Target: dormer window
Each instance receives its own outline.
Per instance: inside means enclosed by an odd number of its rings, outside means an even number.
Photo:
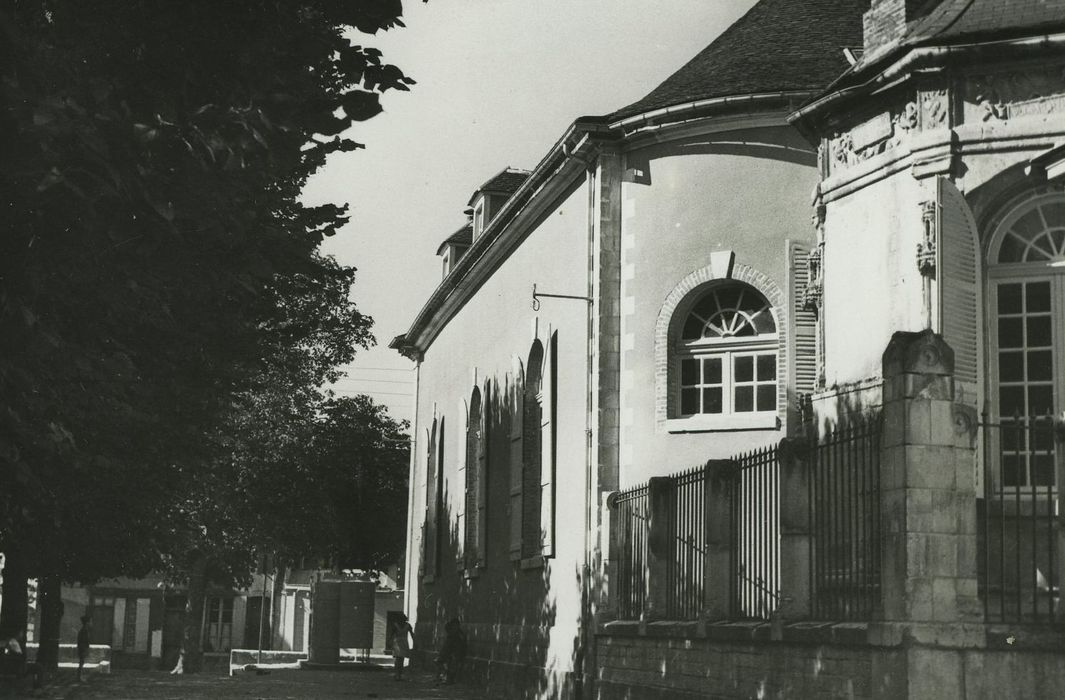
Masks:
[[[475,206],[473,216],[473,238],[476,239],[482,234],[485,226],[485,201],[482,197]]]

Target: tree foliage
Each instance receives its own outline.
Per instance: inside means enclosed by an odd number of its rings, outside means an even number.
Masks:
[[[330,153],[361,147],[347,137],[349,127],[380,112],[380,94],[413,83],[374,49],[350,42],[351,28],[368,34],[400,25],[401,0],[124,0],[10,0],[0,3],[0,366],[0,551],[17,552],[29,574],[84,580],[180,565],[190,553],[245,544],[217,495],[233,491],[240,451],[234,432],[249,415],[248,405],[287,390],[291,411],[314,411],[312,391],[371,341],[370,322],[348,298],[354,271],[318,253],[319,243],[347,220],[342,206],[306,206],[298,200],[303,185]]]

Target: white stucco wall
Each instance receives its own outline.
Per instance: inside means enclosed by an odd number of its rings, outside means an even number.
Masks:
[[[933,180],[918,181],[907,169],[828,204],[826,209],[824,271],[825,368],[827,387],[880,376],[882,355],[894,331],[919,331],[925,327],[923,281],[916,264],[917,245],[924,239],[920,203],[934,198]]]
[[[539,292],[585,296],[588,283],[588,188],[582,179],[553,209],[437,336],[426,352],[420,368],[413,509],[413,532],[407,590],[413,601],[431,601],[441,616],[458,615],[471,624],[501,621],[492,615],[507,615],[506,624],[533,623],[542,610],[551,608],[554,625],[545,630],[550,639],[549,666],[562,671],[570,670],[580,602],[575,574],[584,559],[584,518],[587,504],[586,471],[586,443],[588,380],[588,304],[581,300],[542,299],[539,311],[532,310],[532,288],[535,283]],[[467,405],[475,382],[483,393],[486,379],[492,382],[494,396],[500,398],[512,376],[516,357],[524,366],[535,338],[546,344],[549,330],[557,333],[556,500],[555,557],[542,569],[523,570],[509,558],[508,516],[503,510],[510,478],[508,454],[498,455],[498,436],[490,436],[487,569],[479,578],[464,581],[456,594],[455,560],[443,553],[439,568],[448,579],[426,584],[417,578],[417,565],[425,506],[428,435],[434,419],[444,417],[444,510],[453,519],[464,498],[464,485],[459,478],[459,462],[463,459]],[[541,600],[509,601],[506,610],[487,611],[496,595],[507,594],[499,587],[513,583],[546,590]]]
[[[735,263],[764,274],[786,295],[786,238],[813,243],[816,234],[810,222],[812,193],[818,180],[811,147],[789,127],[765,127],[689,139],[628,154],[629,180],[623,184],[622,392],[620,481],[622,489],[646,480],[778,441],[784,428],[727,432],[669,433],[655,421],[655,326],[668,294],[688,275],[711,264],[711,255],[732,250]],[[786,333],[786,309],[778,309],[778,333]],[[784,366],[778,368],[779,381],[784,381]],[[633,170],[640,170],[642,177],[633,177]]]

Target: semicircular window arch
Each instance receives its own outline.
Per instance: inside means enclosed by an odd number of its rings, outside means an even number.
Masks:
[[[1065,199],[1058,197],[1036,199],[1022,206],[1002,223],[996,261],[1001,264],[1052,262],[1065,261]]]
[[[677,403],[672,408],[675,417],[762,415],[776,414],[778,408],[778,331],[772,305],[759,291],[744,283],[732,281],[701,289],[687,308],[673,345]]]

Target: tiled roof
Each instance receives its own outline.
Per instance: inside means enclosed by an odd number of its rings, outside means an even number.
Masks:
[[[945,0],[909,28],[904,43],[914,44],[934,40],[938,42],[983,34],[1008,35],[1030,33],[1038,28],[1065,27],[1065,0]]]
[[[468,223],[456,231],[441,243],[437,251],[437,255],[443,254],[445,246],[452,244],[463,246],[468,246],[472,244],[473,237],[472,228],[472,224]]]
[[[745,15],[727,29],[705,49],[641,100],[617,111],[611,117],[612,121],[661,108],[717,97],[787,91],[818,90],[825,87],[849,67],[842,48],[862,46],[862,12],[863,0],[761,0]]]
[[[477,189],[480,192],[487,192],[509,194],[513,194],[530,175],[530,171],[515,169],[508,167],[503,170],[491,178]]]

